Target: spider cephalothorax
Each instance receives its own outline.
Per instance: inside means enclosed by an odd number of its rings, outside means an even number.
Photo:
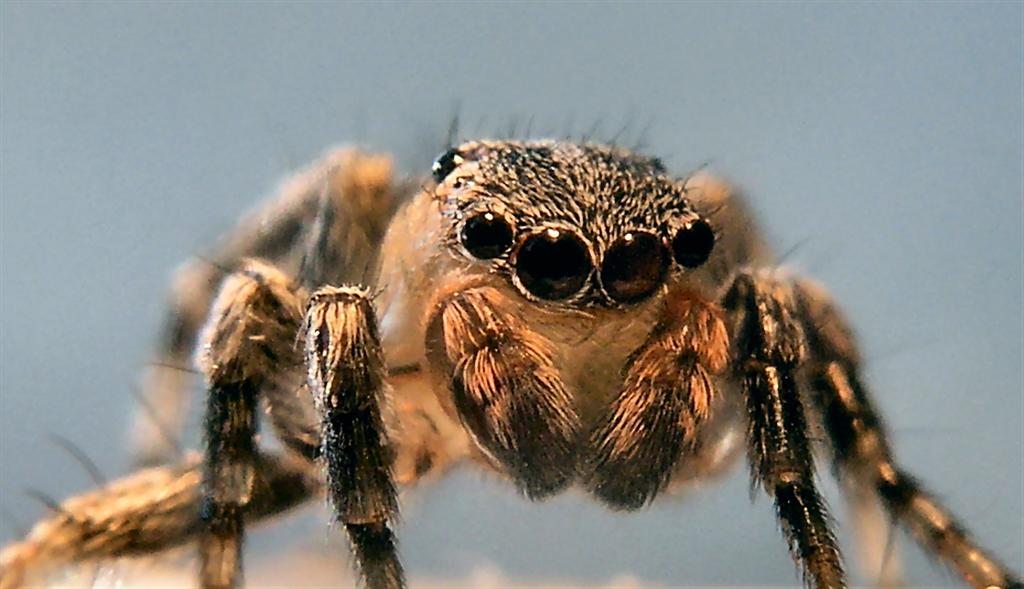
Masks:
[[[450,243],[473,259],[490,261],[494,269],[505,274],[522,294],[532,300],[556,301],[584,306],[636,304],[656,293],[673,273],[701,266],[712,252],[715,236],[709,221],[694,209],[685,184],[667,175],[660,161],[623,150],[597,145],[548,142],[473,142],[451,149],[438,158],[434,166],[437,198],[443,201],[443,214],[453,220]]]
[[[529,498],[540,499],[577,484],[614,509],[639,509],[672,486],[713,477],[745,450],[753,483],[772,498],[783,533],[808,585],[818,589],[847,586],[828,512],[816,485],[811,431],[818,432],[847,488],[876,502],[974,587],[1020,587],[1019,578],[973,542],[951,515],[893,460],[883,426],[863,385],[851,330],[822,287],[778,270],[740,200],[727,185],[705,174],[673,178],[657,160],[612,147],[566,142],[476,141],[448,149],[432,166],[433,181],[393,182],[389,159],[352,150],[335,151],[284,185],[279,195],[202,260],[183,268],[145,392],[161,423],[178,425],[188,384],[183,367],[195,353],[206,384],[203,454],[148,469],[62,504],[23,541],[0,552],[0,589],[21,587],[40,572],[67,562],[147,554],[195,540],[200,558],[198,577],[203,588],[240,586],[245,525],[323,494],[350,541],[362,577],[369,589],[398,589],[406,585],[391,531],[398,508],[396,490],[464,460],[503,475]],[[282,450],[261,449],[258,431],[264,421],[272,428]],[[149,435],[144,458],[150,463],[164,459]]]

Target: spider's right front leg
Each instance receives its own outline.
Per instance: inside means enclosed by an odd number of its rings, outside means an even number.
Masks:
[[[348,534],[358,567],[368,589],[400,589],[406,586],[390,525],[397,516],[398,507],[392,471],[393,450],[389,443],[382,417],[386,372],[374,313],[369,293],[358,287],[325,287],[314,293],[310,299],[305,321],[307,380],[320,416],[321,442],[320,454],[326,478],[328,498],[336,516]]]

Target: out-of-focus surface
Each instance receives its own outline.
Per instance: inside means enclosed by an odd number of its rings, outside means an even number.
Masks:
[[[704,163],[744,185],[780,251],[799,246],[788,259],[829,285],[858,328],[867,358],[867,377],[894,433],[898,457],[944,498],[985,544],[1019,571],[1024,567],[1022,344],[1022,4],[966,4],[585,6],[351,5],[50,4],[3,2],[0,13],[0,504],[25,525],[45,511],[21,492],[31,486],[59,498],[91,486],[79,468],[44,437],[58,432],[81,446],[110,477],[127,469],[126,431],[134,403],[129,393],[149,355],[171,269],[227,228],[285,173],[336,142],[358,142],[395,153],[406,172],[426,172],[457,104],[464,136],[497,134],[532,117],[533,135],[581,133],[600,122],[596,137],[611,137],[627,122],[626,141],[646,126],[646,148],[681,174]],[[509,582],[605,585],[630,577],[661,585],[794,585],[798,581],[766,498],[749,501],[745,469],[680,501],[667,500],[640,514],[614,515],[572,494],[536,506],[475,473],[460,473],[409,498],[400,530],[403,557],[413,580],[469,579],[481,569]],[[344,552],[319,510],[253,534],[249,563],[283,563],[306,547]],[[908,574],[917,586],[958,584],[915,549],[906,549]],[[840,528],[849,563],[857,562],[848,528]],[[832,483],[825,484],[842,526],[845,518]],[[14,538],[16,526],[4,520],[0,543]],[[295,557],[294,574],[303,577],[303,557]]]
[[[246,589],[321,589],[334,588],[345,589],[358,587],[351,569],[342,561],[320,549],[306,546],[304,551],[291,550],[256,563],[247,572]],[[63,572],[61,576],[52,579],[54,589],[70,589],[88,586],[94,589],[115,589],[125,587],[141,589],[165,589],[169,587],[195,587],[196,580],[187,560],[169,564],[165,561],[144,560],[119,563],[98,568],[89,566]],[[555,576],[525,582],[514,578],[490,565],[483,565],[455,576],[446,575],[441,577],[416,575],[409,579],[409,584],[417,589],[524,589],[529,588],[572,589],[581,587],[579,582]],[[630,589],[654,588],[663,586],[643,582],[633,576],[623,575],[587,584],[587,588]]]

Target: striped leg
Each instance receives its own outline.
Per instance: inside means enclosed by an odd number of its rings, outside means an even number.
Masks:
[[[735,318],[734,331],[737,373],[746,400],[748,450],[753,484],[762,486],[774,499],[777,514],[794,558],[801,564],[806,584],[815,589],[839,589],[847,586],[828,512],[814,482],[813,458],[808,437],[806,413],[797,386],[796,372],[804,357],[804,343],[791,290],[788,285],[766,275],[740,274],[724,299],[724,306]]]
[[[895,463],[883,424],[858,376],[859,361],[851,330],[822,288],[809,283],[798,283],[796,290],[803,322],[813,354],[810,364],[810,373],[815,401],[823,417],[838,471],[848,474],[876,492],[892,517],[910,530],[925,549],[935,554],[960,574],[966,582],[977,588],[1021,588],[1021,579],[974,542],[960,523],[910,475]]]

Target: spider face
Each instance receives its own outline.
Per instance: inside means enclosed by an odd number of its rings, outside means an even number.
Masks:
[[[687,271],[702,266],[714,249],[715,235],[708,220],[701,217],[687,197],[687,187],[667,175],[660,161],[612,147],[549,142],[470,142],[444,152],[431,167],[443,215],[449,220],[447,244],[452,253],[500,274],[527,300],[579,307],[618,307],[644,302]]]

